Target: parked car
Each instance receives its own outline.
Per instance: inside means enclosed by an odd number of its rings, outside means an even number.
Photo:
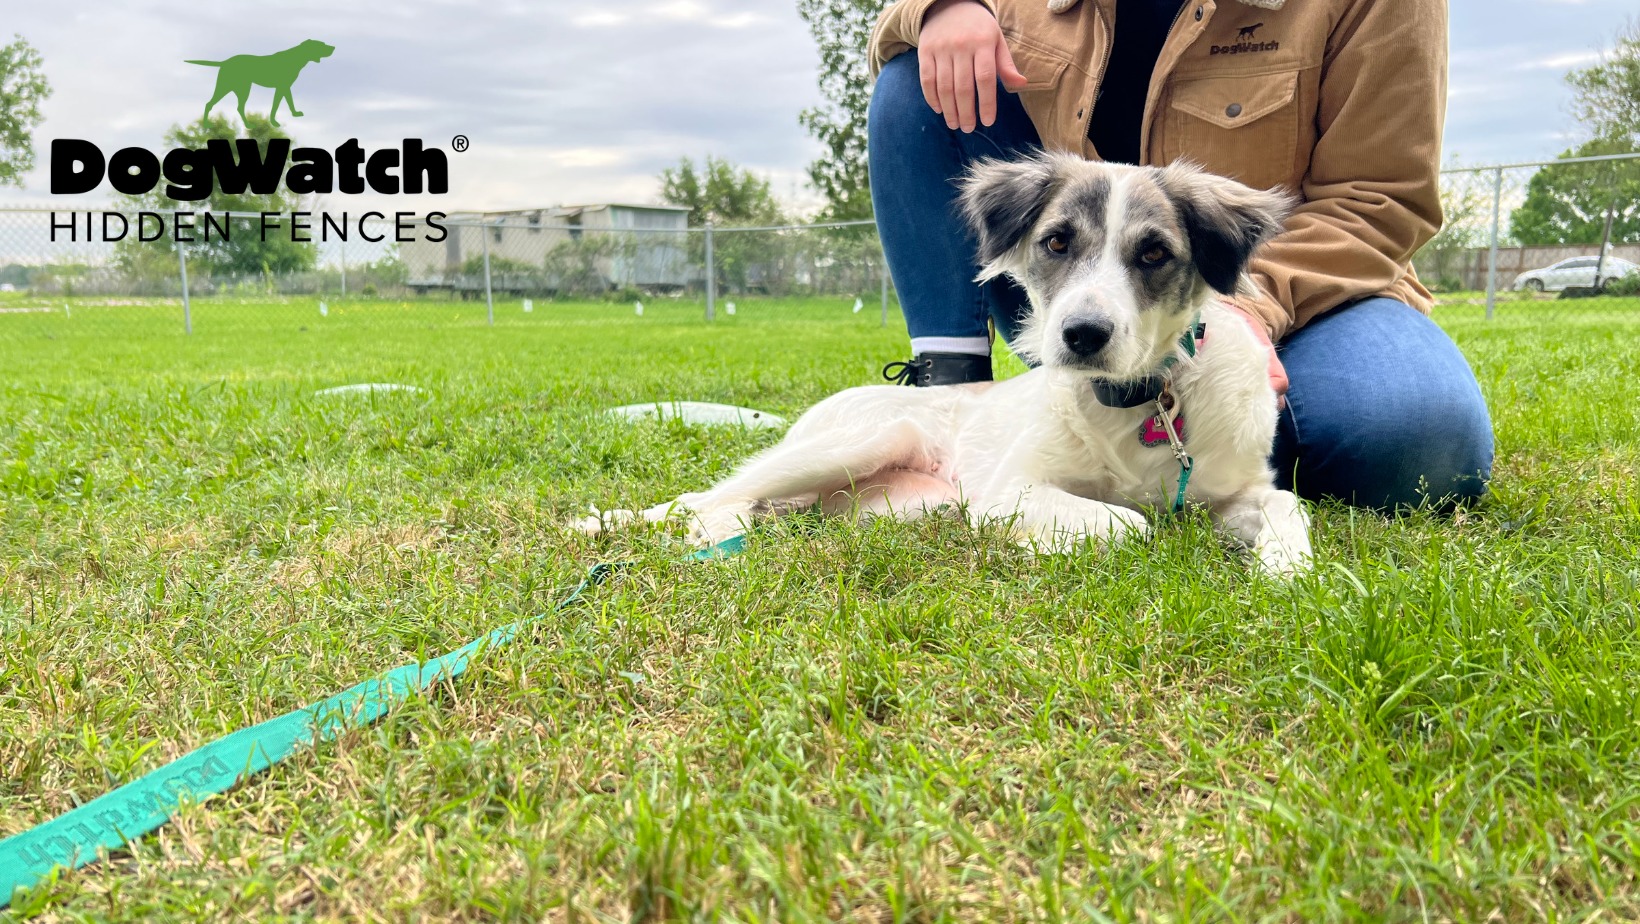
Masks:
[[[1558,291],[1573,287],[1584,288],[1601,288],[1609,281],[1640,271],[1640,265],[1621,259],[1608,256],[1601,268],[1599,258],[1591,256],[1566,259],[1544,268],[1529,271],[1516,276],[1512,289],[1537,292]],[[1597,267],[1602,278],[1596,280]]]

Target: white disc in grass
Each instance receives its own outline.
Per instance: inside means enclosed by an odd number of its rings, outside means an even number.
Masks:
[[[315,392],[315,396],[336,396],[369,395],[380,393],[405,393],[412,394],[423,393],[423,389],[411,385],[388,383],[360,383],[323,389]]]
[[[786,426],[786,420],[776,415],[744,407],[706,402],[676,401],[628,405],[610,409],[607,413],[632,420],[654,417],[662,419],[678,419],[687,423],[713,425],[732,425],[753,428],[780,428]]]
[[[522,300],[522,311],[525,313],[531,313],[533,310],[533,303],[532,299],[526,298]]]
[[[736,305],[733,301],[726,302],[726,313],[730,316],[734,316],[736,313]]]
[[[319,312],[321,316],[328,316],[328,305],[323,300],[318,303]]]

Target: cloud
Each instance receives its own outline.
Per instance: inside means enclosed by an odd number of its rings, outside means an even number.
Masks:
[[[660,19],[677,22],[695,22],[721,29],[741,29],[768,22],[769,18],[765,14],[751,10],[743,10],[725,13],[696,0],[663,0],[648,7],[647,13]]]
[[[455,134],[467,134],[473,146],[451,160],[452,193],[436,199],[368,203],[375,208],[499,208],[656,197],[658,172],[683,157],[721,156],[770,177],[779,195],[814,203],[802,171],[821,149],[796,122],[798,112],[821,102],[816,84],[817,52],[793,5],[756,0],[492,0],[482,6],[427,0],[381,4],[350,0],[282,0],[277,18],[246,17],[244,4],[132,0],[118,4],[10,3],[4,30],[20,32],[41,49],[54,90],[36,138],[39,164],[24,191],[0,190],[0,203],[45,201],[49,139],[90,138],[109,151],[129,144],[157,148],[170,125],[197,120],[215,75],[184,60],[276,51],[310,37],[334,43],[338,52],[307,69],[292,89],[304,117],[286,123],[299,143],[332,147],[353,136],[369,147],[394,145],[411,136],[446,148]],[[1455,0],[1450,4],[1452,57],[1446,147],[1476,162],[1528,160],[1558,152],[1575,126],[1563,72],[1598,59],[1595,51],[1632,14],[1632,0],[1585,0],[1574,15],[1544,15],[1547,0]],[[265,113],[272,91],[256,87],[249,108]]]
[[[719,28],[730,29],[742,29],[765,23],[769,20],[764,14],[750,12],[741,12],[715,18],[711,23]]]
[[[556,201],[653,200],[659,172],[684,157],[721,156],[772,179],[780,195],[814,201],[798,184],[804,167],[820,150],[797,123],[797,113],[820,102],[816,83],[817,51],[794,9],[751,0],[613,0],[591,8],[580,3],[498,1],[477,12],[467,5],[411,0],[388,6],[327,0],[295,0],[282,4],[278,28],[250,20],[231,4],[198,6],[178,0],[137,0],[94,16],[77,15],[58,3],[21,5],[7,23],[40,47],[55,91],[36,136],[39,163],[24,192],[0,191],[0,202],[45,201],[49,138],[90,138],[107,151],[129,145],[158,148],[169,126],[198,119],[215,74],[183,60],[267,53],[316,37],[337,46],[336,54],[305,69],[293,89],[301,119],[281,119],[298,143],[331,148],[354,136],[368,147],[391,146],[411,136],[448,149],[455,134],[468,135],[472,148],[451,158],[451,193],[432,200],[357,203],[362,207],[465,209],[549,205]],[[248,109],[266,113],[273,91],[254,87]],[[215,111],[231,113],[231,97]]]
[[[1522,62],[1515,65],[1516,70],[1546,70],[1565,71],[1588,66],[1600,62],[1604,57],[1604,53],[1598,50],[1562,52]]]
[[[546,158],[555,166],[566,168],[607,167],[624,164],[632,153],[625,149],[609,148],[566,148],[550,151]]]
[[[387,94],[374,94],[359,98],[354,104],[361,113],[413,113],[430,111],[438,107],[438,99],[430,97]]]
[[[584,28],[596,28],[620,26],[629,21],[626,14],[605,10],[597,10],[573,15],[570,20],[573,25]]]
[[[695,0],[664,0],[649,6],[648,11],[651,15],[674,21],[698,21],[706,19],[709,15],[708,6]]]

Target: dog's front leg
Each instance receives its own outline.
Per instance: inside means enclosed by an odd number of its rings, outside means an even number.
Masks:
[[[1139,511],[1079,496],[1050,485],[1026,484],[1003,491],[995,502],[970,504],[969,518],[976,526],[994,520],[1011,520],[1016,537],[1025,545],[1039,551],[1054,553],[1070,552],[1082,543],[1091,540],[1103,548],[1128,538],[1141,538],[1149,532],[1149,523]]]
[[[707,491],[684,494],[675,500],[640,511],[619,510],[599,512],[572,525],[587,533],[595,533],[641,521],[656,523],[679,517],[688,524],[688,541],[703,547],[744,532],[754,520],[816,501],[866,480],[893,462],[923,454],[926,435],[914,420],[902,419],[865,433],[814,432],[803,436],[797,429],[779,444],[744,463],[729,477]]]
[[[1214,507],[1212,513],[1219,530],[1251,550],[1262,569],[1271,576],[1289,578],[1310,568],[1312,559],[1308,516],[1295,494],[1272,487],[1258,486],[1243,491]]]
[[[756,511],[754,504],[747,502],[736,504],[711,504],[705,492],[690,492],[670,501],[641,510],[621,509],[600,510],[594,507],[591,515],[572,522],[570,526],[592,536],[638,523],[658,524],[674,520],[688,524],[690,541],[702,547],[743,532]]]
[[[292,117],[302,117],[302,113],[295,109],[292,91],[289,87],[276,89],[272,105],[270,109],[270,118],[275,118],[282,102]]]

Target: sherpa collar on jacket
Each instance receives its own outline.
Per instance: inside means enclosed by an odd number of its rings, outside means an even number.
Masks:
[[[1238,2],[1261,9],[1279,10],[1287,0],[1236,0]],[[1051,12],[1058,13],[1063,13],[1076,6],[1079,0],[1048,0],[1048,7]]]

